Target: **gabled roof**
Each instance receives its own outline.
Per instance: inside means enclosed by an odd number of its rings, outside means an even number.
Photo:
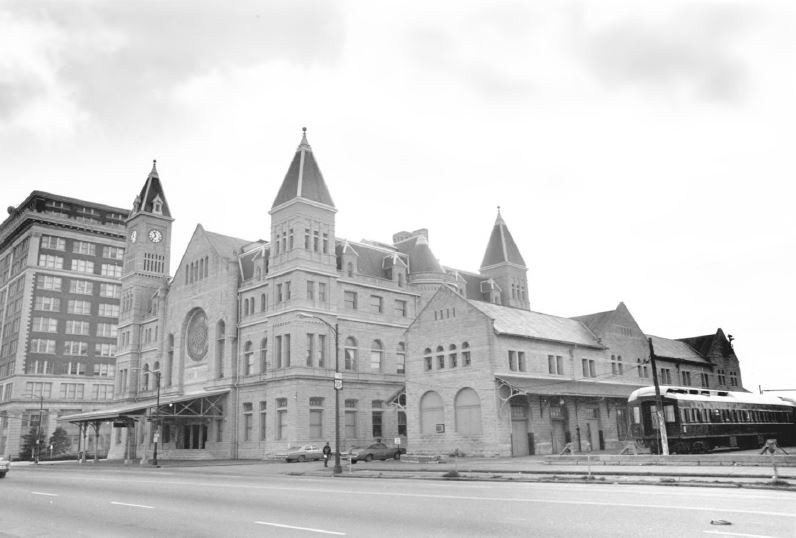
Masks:
[[[720,327],[716,333],[707,335],[677,339],[688,344],[704,357],[708,358],[714,349],[720,353],[723,357],[728,357],[733,353],[732,346]]]
[[[577,320],[544,314],[522,309],[508,307],[480,301],[468,300],[467,302],[493,320],[493,326],[496,332],[544,340],[568,343],[595,348],[604,349],[595,336],[586,326]]]
[[[153,159],[153,165],[145,183],[136,199],[134,208],[130,215],[131,217],[135,214],[141,212],[154,213],[154,200],[159,199],[161,203],[161,215],[171,218],[170,211],[159,177],[156,167],[156,161]]]
[[[501,216],[498,208],[498,214],[487,247],[481,266],[481,268],[489,267],[503,263],[512,263],[525,267],[525,263],[514,240]]]
[[[272,209],[297,198],[308,200],[329,206],[334,208],[334,204],[306,137],[306,128],[303,128],[303,136],[272,206]]]
[[[605,327],[610,324],[615,312],[614,310],[585,315],[572,317],[571,319],[579,321],[583,323],[596,334],[600,334],[604,332]]]
[[[253,242],[241,239],[216,233],[208,231],[203,229],[208,241],[218,254],[223,257],[230,257],[234,254],[240,252],[242,248]]]
[[[652,340],[653,348],[656,357],[683,360],[700,363],[709,364],[696,350],[686,343],[678,340],[674,340],[650,335],[645,335]]]

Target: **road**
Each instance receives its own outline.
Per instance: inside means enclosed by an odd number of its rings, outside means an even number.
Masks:
[[[56,466],[18,467],[0,482],[0,536],[267,536],[292,537],[333,536],[543,536],[548,537],[597,536],[721,536],[793,538],[796,534],[796,495],[790,492],[768,490],[625,485],[439,481],[288,476],[275,471],[267,475],[244,466],[174,469],[61,467]],[[719,520],[728,521],[731,525],[710,524]]]

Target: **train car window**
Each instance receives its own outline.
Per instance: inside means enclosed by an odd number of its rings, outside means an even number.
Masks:
[[[674,406],[670,405],[665,405],[664,408],[664,420],[667,422],[671,423],[676,421],[675,416],[675,411]]]
[[[680,410],[681,420],[682,423],[688,423],[689,421],[689,414],[688,412],[689,410],[685,408],[681,408]]]
[[[641,422],[640,417],[640,408],[638,407],[633,407],[633,422],[634,424],[638,424]]]

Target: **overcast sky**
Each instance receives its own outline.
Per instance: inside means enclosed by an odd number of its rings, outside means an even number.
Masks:
[[[155,158],[174,218],[172,268],[177,264],[195,226],[245,239],[269,239],[269,211],[304,127],[337,207],[337,237],[390,242],[394,232],[428,227],[432,250],[444,265],[477,272],[499,207],[527,263],[532,310],[566,317],[610,310],[623,300],[646,333],[673,339],[712,333],[720,327],[734,336],[746,388],[796,388],[794,306],[796,302],[796,218],[794,188],[794,128],[796,121],[796,8],[793,2],[553,1],[520,2],[222,1],[3,1],[0,10],[0,204],[17,206],[33,188],[129,209]]]

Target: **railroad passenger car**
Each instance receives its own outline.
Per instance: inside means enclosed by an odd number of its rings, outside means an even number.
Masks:
[[[780,446],[796,445],[796,405],[777,396],[673,386],[661,386],[660,389],[670,453],[704,452],[719,447],[753,448],[762,446],[767,439],[776,439]],[[652,453],[658,453],[660,440],[656,410],[656,398],[654,386],[636,389],[627,400],[630,410],[631,434],[639,447],[649,447]]]

